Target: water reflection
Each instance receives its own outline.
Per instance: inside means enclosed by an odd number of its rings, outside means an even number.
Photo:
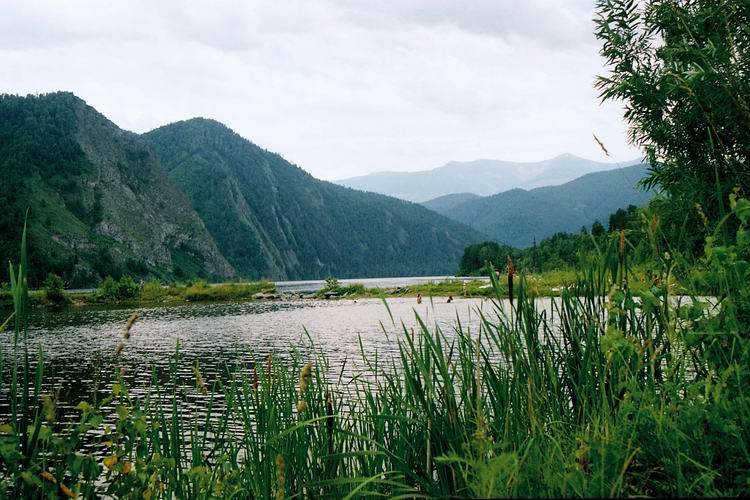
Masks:
[[[110,390],[117,344],[122,340],[122,330],[133,311],[139,315],[117,364],[124,368],[125,380],[133,395],[143,395],[153,376],[163,381],[168,377],[170,360],[179,341],[180,362],[177,366],[178,377],[189,387],[193,380],[191,366],[197,360],[208,383],[220,378],[224,379],[232,372],[249,370],[256,359],[264,359],[269,352],[284,358],[295,347],[301,348],[303,356],[311,357],[310,345],[327,356],[330,362],[330,377],[337,379],[344,364],[346,377],[351,377],[361,365],[361,348],[371,356],[387,359],[396,353],[398,340],[407,332],[419,329],[416,312],[429,327],[439,326],[450,338],[457,320],[465,330],[478,327],[478,311],[492,312],[492,302],[479,299],[457,299],[451,304],[440,298],[417,305],[414,298],[389,298],[386,307],[380,299],[321,301],[219,303],[127,309],[103,308],[69,308],[60,311],[34,310],[30,319],[29,341],[32,351],[40,344],[44,352],[45,370],[44,391],[60,390],[58,410],[65,415],[82,400],[91,400],[96,387],[103,393]],[[0,343],[6,360],[12,352],[12,333],[5,332]],[[0,398],[0,415],[9,415],[7,387],[5,383]],[[5,380],[9,380],[9,363],[5,362]]]

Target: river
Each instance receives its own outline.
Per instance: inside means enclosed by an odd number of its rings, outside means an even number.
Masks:
[[[207,303],[136,308],[70,307],[60,310],[36,309],[31,312],[28,340],[33,357],[41,345],[45,367],[44,392],[59,392],[58,409],[63,415],[83,400],[90,400],[98,377],[100,391],[104,394],[111,390],[111,379],[115,364],[114,353],[121,340],[123,328],[132,312],[139,315],[117,363],[124,368],[126,381],[132,395],[144,394],[152,377],[164,379],[178,342],[182,359],[178,366],[179,377],[190,383],[193,377],[191,367],[197,360],[208,383],[235,369],[249,369],[255,359],[262,360],[269,353],[286,358],[294,348],[302,349],[301,354],[312,359],[311,344],[330,359],[331,378],[343,371],[350,377],[361,365],[361,345],[371,360],[376,355],[385,360],[397,352],[398,341],[406,331],[419,330],[415,312],[431,327],[438,326],[450,337],[458,318],[464,328],[477,329],[480,311],[493,312],[492,302],[487,300],[457,298],[449,304],[445,297],[425,298],[419,306],[414,297],[386,298],[388,308],[381,299],[344,300],[303,300],[235,303]],[[0,396],[0,418],[8,414],[9,362],[13,350],[12,332],[1,333],[0,343],[5,361],[4,382]]]

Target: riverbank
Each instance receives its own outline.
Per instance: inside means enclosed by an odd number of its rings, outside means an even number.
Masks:
[[[284,301],[295,300],[355,300],[369,298],[398,297],[449,297],[482,298],[493,297],[496,293],[488,277],[448,277],[422,282],[423,278],[366,279],[360,280],[341,280],[282,282],[276,283],[265,280],[254,282],[207,283],[203,282],[165,285],[155,280],[139,285],[127,278],[118,281],[107,279],[98,288],[91,290],[60,291],[57,300],[51,300],[47,291],[41,289],[29,291],[30,306],[54,308],[68,306],[79,307],[100,305],[130,307],[154,305],[173,305],[208,302]],[[571,270],[515,275],[516,284],[525,279],[527,292],[537,297],[555,297],[560,295],[564,289],[574,286],[577,272]],[[628,282],[632,292],[637,295],[650,287],[652,283],[646,280],[646,272],[637,269],[632,272]],[[502,275],[498,280],[497,289],[504,298],[509,296],[507,276]],[[0,308],[11,307],[13,298],[8,290],[0,292]],[[671,283],[673,290],[682,289],[675,283]],[[382,286],[365,286],[374,281]]]

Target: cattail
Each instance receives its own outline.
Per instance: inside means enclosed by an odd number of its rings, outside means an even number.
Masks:
[[[192,370],[196,380],[196,387],[200,390],[203,395],[208,395],[208,390],[199,368],[197,362],[192,368]]]
[[[54,423],[55,418],[58,393],[53,394],[46,394],[42,395],[43,409],[44,416],[46,421],[50,424]]]
[[[77,494],[65,485],[61,483],[58,484],[60,490],[66,497],[71,498],[77,498]]]
[[[53,484],[57,485],[60,490],[62,494],[69,498],[77,498],[77,494],[69,488],[63,484],[58,482],[54,476],[48,471],[44,471],[40,473],[40,477],[45,480]]]
[[[303,368],[300,373],[299,394],[301,398],[303,396],[306,389],[308,383],[308,379],[312,376],[312,363],[307,363]]]
[[[285,497],[285,463],[283,455],[277,454],[275,461],[276,465],[276,500],[283,500]]]
[[[296,406],[298,413],[303,413],[307,408],[307,403],[303,398],[307,387],[308,381],[311,377],[312,373],[312,363],[307,363],[302,369],[300,373],[299,392],[300,400]]]
[[[130,338],[130,332],[132,327],[135,322],[139,317],[137,313],[133,313],[129,318],[124,328],[123,333],[123,338],[127,340],[128,339]]]
[[[709,229],[709,223],[708,219],[703,210],[701,205],[699,203],[695,203],[695,207],[700,217],[705,229]]]
[[[103,461],[104,466],[111,470],[117,464],[118,460],[117,455],[116,457],[115,453],[104,458]]]
[[[254,365],[253,368],[253,387],[256,392],[258,391],[259,383],[257,369]]]
[[[125,344],[122,342],[120,342],[117,346],[115,352],[115,356],[119,356],[122,352],[124,350]]]
[[[513,265],[512,257],[508,254],[507,265],[507,271],[508,287],[509,299],[512,307],[513,299],[513,276],[515,272]]]
[[[617,290],[615,285],[613,285],[610,289],[610,290],[606,298],[606,304],[605,306],[608,312],[612,307],[612,300]]]
[[[267,379],[270,380],[272,372],[272,353],[267,354]]]
[[[333,437],[334,419],[334,415],[332,397],[330,391],[326,395],[326,411],[327,417],[326,421],[328,440],[328,449],[329,455],[333,455]]]

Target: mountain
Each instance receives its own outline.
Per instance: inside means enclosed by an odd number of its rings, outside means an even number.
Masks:
[[[204,119],[193,119],[161,127],[144,135],[143,140],[151,146],[175,183],[187,194],[223,254],[242,276],[256,277],[263,276],[291,279],[337,277],[444,274],[453,272],[466,244],[482,239],[479,233],[416,204],[381,195],[361,192],[316,179],[300,168],[246,140],[218,122]]]
[[[530,189],[543,186],[562,184],[588,173],[614,169],[638,163],[633,161],[622,164],[596,162],[566,154],[548,160],[528,163],[493,160],[480,160],[464,162],[451,162],[436,169],[413,172],[379,172],[363,176],[336,181],[337,184],[361,190],[385,194],[416,202],[422,202],[446,195],[457,193],[470,193],[482,196],[487,196],[515,188]]]
[[[456,207],[468,201],[479,199],[481,196],[471,193],[457,193],[453,194],[448,194],[420,203],[424,206],[429,209],[442,214],[449,212]]]
[[[596,219],[605,223],[610,214],[631,204],[638,206],[646,204],[653,196],[653,192],[643,191],[636,186],[647,173],[647,165],[640,164],[618,169],[588,174],[562,185],[542,187],[530,190],[514,189],[490,196],[465,199],[458,203],[449,203],[454,198],[442,197],[424,204],[457,221],[462,222],[490,236],[501,243],[517,247],[530,247],[534,240],[539,241],[558,232],[578,232],[582,226],[590,226]]]
[[[28,208],[30,283],[37,286],[48,272],[60,274],[72,287],[95,285],[104,275],[128,275],[166,279],[261,277],[274,279],[441,274],[454,272],[465,245],[485,238],[478,232],[418,205],[381,195],[360,192],[315,179],[279,156],[259,148],[217,122],[200,118],[172,124],[143,135],[125,132],[71,93],[57,93],[24,97],[0,94],[0,261],[17,260],[21,229]],[[8,280],[4,270],[0,281]]]
[[[132,274],[161,276],[198,275],[221,278],[234,277],[235,271],[220,252],[187,198],[169,178],[154,155],[134,134],[122,130],[70,92],[27,97],[0,95],[0,205],[3,209],[0,215],[0,260],[18,262],[18,245],[25,212],[29,209],[29,236],[30,280],[37,284],[49,270],[62,275],[74,286],[92,284],[105,275]]]

